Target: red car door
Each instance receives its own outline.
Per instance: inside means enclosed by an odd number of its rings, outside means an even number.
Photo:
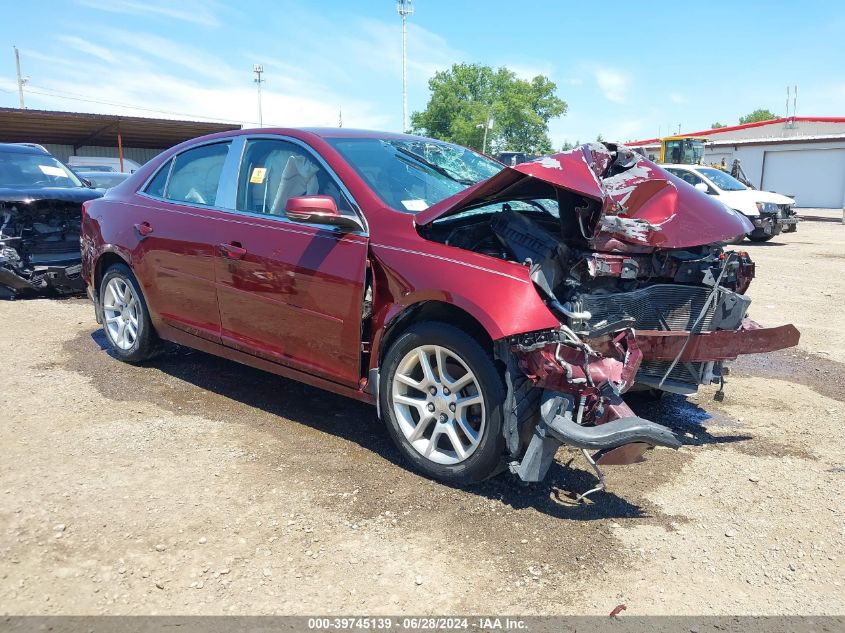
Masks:
[[[132,265],[143,285],[145,296],[153,314],[170,325],[198,336],[220,342],[220,320],[214,274],[214,262],[217,257],[218,229],[214,220],[219,202],[223,168],[232,142],[226,141],[196,146],[177,155],[162,167],[136,199],[138,204],[125,207],[132,216],[136,240]]]
[[[223,224],[216,266],[217,290],[221,321],[221,336],[224,344],[345,385],[356,386],[361,376],[361,321],[368,242],[364,231],[343,231],[335,227],[296,223],[285,216],[285,203],[290,197],[319,194],[334,196],[341,213],[356,214],[342,184],[322,160],[298,142],[265,137],[245,140],[236,191],[236,211],[229,222]]]

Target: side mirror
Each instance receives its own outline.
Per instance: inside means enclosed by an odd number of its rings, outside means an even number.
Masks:
[[[90,188],[94,188],[93,183],[88,179],[83,177],[79,177],[80,180],[85,187]]]
[[[293,221],[305,223],[333,225],[342,228],[357,230],[362,229],[357,219],[343,215],[339,212],[334,198],[326,195],[312,195],[289,198],[285,208],[286,216]]]
[[[695,183],[694,188],[705,193],[709,193],[709,188],[707,184],[702,182],[700,182],[696,184]]]

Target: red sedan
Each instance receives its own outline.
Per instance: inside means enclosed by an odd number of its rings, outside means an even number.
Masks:
[[[403,455],[421,472],[457,485],[476,482],[507,468],[528,482],[543,479],[560,444],[579,447],[600,475],[599,463],[632,463],[649,447],[681,445],[670,429],[635,416],[621,398],[627,390],[648,389],[690,394],[700,385],[721,381],[722,362],[743,354],[795,346],[799,335],[793,326],[765,329],[745,317],[750,300],[744,295],[755,269],[746,253],[723,250],[723,244],[752,230],[746,219],[621,145],[596,144],[510,168],[460,146],[415,136],[336,129],[267,129],[230,132],[193,140],[162,153],[101,198],[84,204],[82,233],[83,275],[115,356],[131,363],[152,358],[165,341],[173,341],[374,404]]]

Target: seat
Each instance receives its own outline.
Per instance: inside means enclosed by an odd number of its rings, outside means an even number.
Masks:
[[[319,191],[319,181],[317,176],[320,167],[305,157],[293,154],[288,158],[280,179],[269,213],[275,215],[284,215],[287,202],[290,198],[306,195],[316,195]]]

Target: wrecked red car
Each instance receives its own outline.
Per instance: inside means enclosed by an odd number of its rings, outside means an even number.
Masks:
[[[748,220],[621,145],[595,144],[510,168],[459,146],[415,136],[336,129],[267,129],[230,132],[196,139],[163,153],[101,198],[84,204],[82,233],[83,277],[115,356],[131,363],[151,358],[166,339],[374,404],[405,459],[421,472],[454,484],[474,483],[507,468],[527,482],[542,480],[562,443],[580,448],[601,478],[600,463],[631,464],[650,446],[678,447],[681,443],[669,428],[635,416],[622,399],[629,390],[652,389],[685,394],[722,379],[722,363],[741,355],[795,346],[800,335],[792,325],[766,329],[749,319],[747,290],[755,267],[745,252],[724,250],[723,244],[752,230]]]

